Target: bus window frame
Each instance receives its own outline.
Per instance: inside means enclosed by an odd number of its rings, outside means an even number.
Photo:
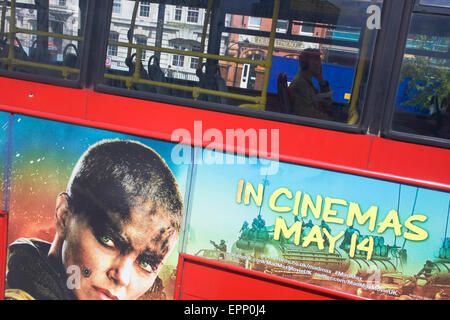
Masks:
[[[236,106],[165,95],[156,93],[146,92],[115,87],[104,84],[105,65],[98,64],[94,74],[92,84],[93,90],[97,92],[144,100],[177,105],[182,107],[186,107],[218,112],[232,115],[236,115],[304,126],[316,127],[317,128],[359,134],[366,134],[372,122],[381,123],[381,117],[374,120],[367,116],[369,114],[377,114],[369,110],[371,108],[378,107],[373,101],[378,96],[370,92],[376,88],[371,83],[374,81],[373,76],[373,72],[380,63],[381,59],[375,55],[376,49],[383,46],[379,43],[383,43],[388,33],[382,28],[377,31],[374,47],[375,49],[371,59],[370,69],[365,72],[369,72],[369,78],[366,84],[367,88],[366,94],[363,100],[363,110],[360,116],[360,121],[356,124],[352,125],[345,122],[337,122],[269,111],[246,108],[241,108]],[[112,6],[113,0],[108,0],[105,16],[103,32],[97,32],[97,43],[101,43],[101,51],[97,60],[100,61],[106,57],[106,52],[108,44],[108,35],[111,24],[112,16]],[[232,32],[233,30],[250,34],[258,33],[257,30],[244,30],[223,26],[221,32]],[[382,19],[390,6],[385,5],[391,1],[383,1]],[[296,38],[314,42],[314,37],[298,35]],[[276,38],[284,38],[289,36],[286,34],[276,33]],[[358,44],[362,43],[362,35]]]
[[[398,1],[386,1],[383,6],[381,25],[378,35],[377,43],[374,50],[373,56],[372,73],[368,85],[365,110],[362,115],[363,126],[366,134],[378,136],[383,124],[387,101],[387,95],[390,89],[391,79],[395,79],[394,58],[397,46],[399,36],[401,33],[401,19],[397,19],[400,11],[403,15],[406,0],[400,0]]]
[[[0,69],[0,76],[21,80],[22,80],[66,87],[70,88],[81,89],[86,87],[89,65],[88,58],[92,41],[92,26],[94,19],[94,11],[95,1],[89,0],[87,8],[86,19],[83,39],[82,41],[82,57],[78,74],[79,76],[77,80],[71,80],[62,78],[58,78],[46,75],[38,74],[28,74],[20,72]],[[27,3],[21,3],[24,8],[31,7],[35,7]],[[11,1],[7,1],[7,5],[11,5]]]
[[[395,102],[397,97],[399,84],[400,84],[400,75],[404,57],[406,50],[406,45],[413,14],[441,15],[450,17],[450,10],[445,10],[438,13],[433,9],[444,9],[420,5],[418,0],[405,0],[405,10],[401,18],[401,27],[396,47],[392,74],[389,82],[390,88],[386,101],[382,125],[380,133],[382,137],[390,139],[402,141],[410,143],[426,145],[443,148],[450,149],[450,140],[441,138],[397,131],[393,129],[393,124],[395,113]]]

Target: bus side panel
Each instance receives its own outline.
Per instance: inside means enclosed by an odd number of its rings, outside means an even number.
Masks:
[[[196,257],[193,257],[183,254],[183,262],[178,267],[183,269],[179,288],[180,292],[179,297],[181,300],[194,298],[199,299],[226,300],[322,300],[345,299],[361,299],[361,298],[298,282],[294,282],[264,274],[264,275],[240,268],[213,262]]]
[[[364,135],[353,134],[303,126],[300,131],[297,125],[228,114],[225,118],[223,113],[190,108],[98,93],[89,91],[88,98],[87,120],[131,128],[138,135],[140,130],[150,137],[169,140],[174,130],[182,128],[194,133],[194,121],[202,134],[207,130],[212,128],[220,130],[225,139],[227,129],[234,130],[241,128],[246,131],[250,129],[259,130],[267,129],[269,155],[276,150],[275,142],[279,143],[278,160],[292,162],[301,162],[308,165],[327,166],[331,163],[336,167],[347,168],[366,169],[372,137]],[[192,138],[197,146],[206,147],[211,141],[203,141],[202,136],[194,136]],[[234,143],[227,143],[223,142],[227,152],[236,152]],[[276,141],[277,136],[274,130],[278,130],[278,141]],[[246,153],[250,147],[246,144]],[[133,112],[129,112],[131,105]]]
[[[7,231],[7,217],[6,213],[0,212],[0,299],[1,301],[4,297],[4,291],[5,279],[6,265]]]
[[[180,301],[181,300],[204,300],[198,297],[193,296],[186,294],[182,293]]]
[[[45,114],[48,113],[78,118],[85,118],[87,94],[87,90],[74,89],[64,87],[38,83],[0,77],[0,88],[7,88],[7,90],[2,90],[0,97],[0,109],[3,109],[3,106],[17,107],[24,110],[25,114],[31,111],[38,111]]]
[[[447,189],[450,184],[450,172],[449,168],[450,160],[450,150],[396,141],[387,140],[382,138],[374,137],[368,166],[368,170],[390,175],[408,177],[413,177],[412,181],[418,182],[425,181],[429,184],[435,183],[436,187],[445,186]]]

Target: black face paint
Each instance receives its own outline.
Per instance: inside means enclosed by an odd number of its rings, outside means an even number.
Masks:
[[[82,272],[83,276],[87,278],[88,277],[91,275],[91,269],[88,267],[83,267]]]

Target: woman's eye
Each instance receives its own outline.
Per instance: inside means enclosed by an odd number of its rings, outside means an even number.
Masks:
[[[140,261],[139,264],[139,266],[143,269],[148,272],[153,272],[153,269],[150,264],[144,261]]]
[[[113,247],[115,246],[113,241],[107,236],[102,236],[101,238],[101,242],[105,245],[109,247]]]

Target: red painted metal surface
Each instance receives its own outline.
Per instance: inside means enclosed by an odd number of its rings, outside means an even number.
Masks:
[[[398,177],[411,178],[410,183],[416,183],[434,188],[450,191],[450,150],[446,149],[426,146],[384,139],[375,136],[373,142],[367,170],[375,172],[381,172],[386,175],[390,175]]]
[[[54,115],[61,115],[76,118],[85,118],[87,95],[87,90],[76,89],[57,86],[7,78],[0,77],[0,88],[2,88],[0,96],[0,103],[3,109],[10,107],[16,107],[24,110],[40,112],[41,116],[50,118]]]
[[[366,167],[372,137],[333,131],[309,127],[302,127],[301,131],[297,125],[230,114],[224,115],[223,113],[142,100],[103,94],[89,91],[87,119],[96,122],[122,126],[142,130],[152,137],[161,139],[170,140],[172,132],[177,129],[182,128],[194,133],[194,121],[202,121],[202,133],[211,128],[218,129],[226,138],[226,129],[232,129],[279,130],[279,150],[280,160],[298,162],[312,160],[323,165],[329,162],[331,156],[333,160],[332,163],[337,167],[350,167],[362,169]],[[211,142],[193,138],[192,144],[205,147]],[[236,152],[234,145],[225,145],[224,150],[231,152]],[[246,154],[253,152],[247,145]],[[269,142],[269,152],[271,150]]]
[[[198,297],[197,297],[186,294],[183,293],[181,296],[182,297],[178,300],[206,300]]]
[[[180,283],[179,292],[179,296],[183,299],[190,297],[196,297],[202,299],[225,300],[231,299],[238,300],[321,300],[344,299],[361,299],[359,297],[296,281],[265,274],[262,273],[193,256],[181,254],[182,264],[178,266],[182,271],[181,278],[177,279]]]
[[[181,290],[180,290],[182,283],[181,284],[182,278],[182,268],[184,259],[183,259],[182,255],[179,255],[178,259],[177,270],[175,287],[174,298],[175,300],[179,300],[181,297]]]

